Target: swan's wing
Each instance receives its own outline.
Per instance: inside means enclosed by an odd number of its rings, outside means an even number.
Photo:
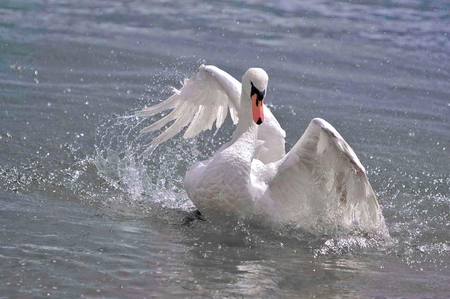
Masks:
[[[185,80],[183,87],[179,90],[174,89],[174,94],[163,102],[136,112],[137,116],[151,116],[162,112],[166,110],[173,109],[169,114],[140,131],[143,133],[160,129],[170,122],[175,121],[157,137],[152,142],[151,146],[155,146],[171,138],[182,131],[187,125],[188,127],[184,134],[184,138],[191,138],[196,136],[204,130],[211,129],[214,121],[218,130],[225,120],[229,109],[233,122],[236,124],[238,120],[237,113],[241,90],[241,83],[225,72],[214,66],[209,66],[201,65],[191,78]]]
[[[385,232],[386,227],[375,195],[369,182],[364,168],[354,152],[337,131],[326,121],[317,118],[312,120],[305,133],[288,154],[278,163],[276,174],[269,184],[266,196],[270,196],[280,213],[281,220],[296,224],[305,228],[322,229],[356,228],[368,232]]]

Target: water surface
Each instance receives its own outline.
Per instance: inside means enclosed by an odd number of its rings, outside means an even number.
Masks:
[[[125,1],[13,0],[0,3],[0,298],[149,298],[153,297],[210,298],[399,298],[448,298],[450,293],[450,178],[449,174],[450,148],[450,5],[445,1],[275,1],[264,3],[257,1]],[[188,226],[182,223],[192,206],[181,186],[185,171],[195,161],[210,156],[234,131],[230,121],[214,136],[211,131],[190,142],[178,137],[162,145],[150,156],[145,152],[154,135],[139,135],[139,130],[152,121],[132,117],[133,111],[165,99],[171,92],[170,86],[180,87],[180,81],[192,74],[201,63],[215,64],[239,79],[248,67],[258,66],[266,69],[270,77],[267,102],[287,134],[288,149],[297,141],[312,118],[321,117],[332,123],[356,151],[380,200],[392,240],[384,241],[362,237],[313,235],[291,230],[275,231],[245,225],[231,226],[195,221]]]

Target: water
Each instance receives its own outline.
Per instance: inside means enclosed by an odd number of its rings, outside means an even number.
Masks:
[[[131,0],[127,1],[5,0],[0,5],[0,298],[148,298],[152,297],[211,298],[376,298],[450,298],[450,178],[449,174],[450,142],[450,7],[447,1],[275,1],[263,4],[258,1],[184,2]],[[184,223],[192,206],[181,186],[187,166],[208,156],[231,135],[233,127],[229,121],[213,139],[211,131],[191,142],[176,138],[164,144],[149,156],[146,149],[153,136],[137,133],[152,120],[131,118],[133,111],[162,100],[203,62],[217,65],[239,79],[249,66],[265,67],[270,77],[267,102],[287,133],[287,148],[295,144],[312,117],[321,117],[333,124],[357,152],[379,197],[392,240],[386,241],[354,236],[309,235],[298,231],[272,231],[243,224],[229,227],[209,222]]]

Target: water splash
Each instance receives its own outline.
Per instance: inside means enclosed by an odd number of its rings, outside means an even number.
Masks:
[[[184,140],[180,135],[155,148],[150,148],[151,140],[158,134],[140,134],[139,130],[152,120],[133,116],[117,117],[117,116],[105,121],[98,129],[97,134],[98,139],[93,161],[98,170],[98,174],[113,187],[121,190],[128,195],[131,201],[140,202],[144,201],[158,203],[164,207],[175,209],[188,209],[194,207],[184,191],[183,184],[184,176],[190,166],[196,161],[211,155],[221,142],[221,138],[212,138],[211,133],[193,140]]]

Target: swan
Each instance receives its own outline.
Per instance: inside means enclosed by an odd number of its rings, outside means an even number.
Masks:
[[[207,160],[194,163],[186,173],[184,184],[187,194],[196,207],[206,218],[231,217],[275,224],[292,225],[310,231],[358,230],[367,233],[383,233],[387,232],[382,212],[363,166],[353,150],[332,125],[320,118],[313,119],[302,136],[289,152],[285,153],[285,132],[264,102],[266,97],[269,77],[262,68],[251,68],[243,75],[241,83],[224,71],[213,65],[201,65],[191,78],[187,79],[180,90],[174,89],[174,94],[161,103],[135,112],[136,116],[150,116],[172,109],[170,113],[140,131],[144,133],[162,129],[170,122],[174,122],[149,144],[153,148],[179,133],[186,127],[183,138],[193,138],[203,131],[212,128],[214,122],[217,130],[221,127],[229,111],[236,128],[230,141],[224,144]]]

